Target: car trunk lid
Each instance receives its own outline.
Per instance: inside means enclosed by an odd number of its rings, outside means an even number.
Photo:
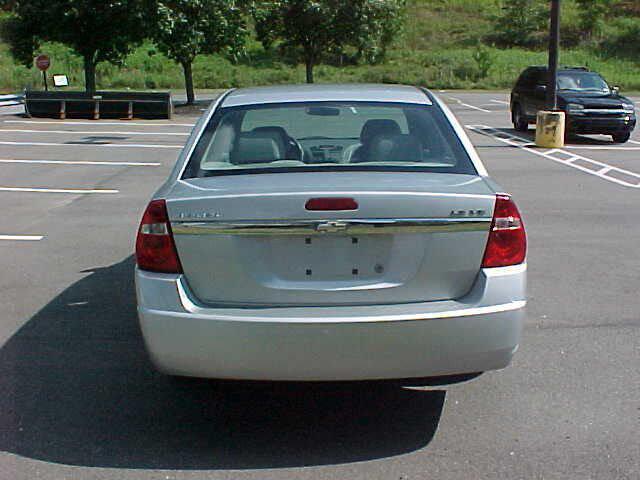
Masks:
[[[480,268],[488,234],[496,195],[481,177],[461,174],[354,172],[308,173],[229,175],[180,181],[168,197],[167,206],[176,244],[187,282],[200,301],[207,304],[251,305],[347,305],[403,303],[459,298],[468,292]],[[356,209],[308,209],[309,200],[328,198],[354,201]]]

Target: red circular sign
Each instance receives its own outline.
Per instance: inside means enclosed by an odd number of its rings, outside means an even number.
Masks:
[[[45,71],[49,68],[50,64],[50,59],[49,55],[41,54],[36,57],[35,62],[37,68],[42,71]]]

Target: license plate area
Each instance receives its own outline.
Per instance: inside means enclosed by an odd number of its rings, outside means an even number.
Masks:
[[[388,264],[393,239],[391,235],[341,235],[330,234],[271,239],[271,250],[273,254],[271,267],[278,277],[284,280],[295,281],[345,281],[352,280],[356,282],[376,280],[384,277]]]

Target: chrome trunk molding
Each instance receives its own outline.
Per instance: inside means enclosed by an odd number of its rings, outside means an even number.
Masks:
[[[492,218],[487,216],[482,218],[444,218],[408,219],[340,219],[249,221],[225,222],[214,221],[208,222],[172,222],[172,230],[175,235],[239,235],[262,236],[287,236],[324,235],[331,234],[346,235],[418,233],[439,233],[481,231],[488,231]]]

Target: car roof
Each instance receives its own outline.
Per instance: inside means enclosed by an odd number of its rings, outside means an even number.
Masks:
[[[563,67],[559,67],[557,71],[562,72],[573,71],[578,72],[585,72],[594,73],[586,67],[581,67],[565,66]],[[549,67],[545,66],[530,66],[524,71],[547,71]]]
[[[262,87],[244,88],[230,91],[221,103],[221,107],[228,107],[268,103],[284,103],[297,102],[332,101],[393,102],[431,105],[432,101],[424,91],[414,86],[389,84],[303,84],[299,85],[283,85]]]

